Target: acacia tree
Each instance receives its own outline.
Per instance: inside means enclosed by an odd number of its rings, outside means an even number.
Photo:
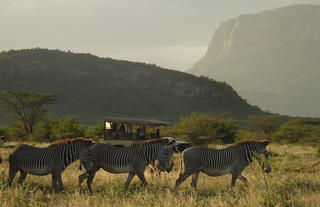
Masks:
[[[282,118],[278,115],[276,114],[272,114],[270,115],[262,115],[254,116],[250,117],[250,120],[254,127],[262,130],[267,138],[270,139],[271,135],[280,127],[282,122]]]
[[[9,119],[16,121],[23,126],[24,131],[27,136],[31,135],[33,131],[34,125],[40,120],[47,114],[48,110],[44,108],[44,104],[53,104],[57,100],[58,96],[54,94],[44,93],[40,93],[33,91],[26,90],[20,91],[13,91],[7,90],[1,92],[0,99],[0,109],[8,113]]]

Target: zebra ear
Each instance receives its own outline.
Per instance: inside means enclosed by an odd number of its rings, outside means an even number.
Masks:
[[[86,143],[90,145],[91,146],[95,144],[96,142],[90,139],[86,140]]]
[[[161,140],[162,144],[167,145],[168,145],[169,141],[169,140],[165,138]]]

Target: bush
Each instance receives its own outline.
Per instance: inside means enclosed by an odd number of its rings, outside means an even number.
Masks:
[[[248,140],[256,139],[256,137],[255,133],[252,132],[248,130],[238,130],[236,133],[235,137],[235,141]]]
[[[8,140],[15,141],[24,141],[28,140],[29,137],[28,136],[25,132],[25,128],[24,130],[23,126],[16,124],[12,125],[10,125],[7,129]]]
[[[254,127],[254,128],[262,130],[264,133],[266,138],[269,139],[272,135],[272,134],[278,130],[281,125],[283,118],[280,116],[276,114],[273,114],[269,115],[263,115],[251,116],[249,119],[249,120]]]
[[[225,119],[218,117],[214,117],[209,113],[199,114],[201,113],[192,113],[189,117],[185,117],[181,118],[179,122],[169,130],[165,131],[166,133],[171,132],[173,137],[174,136],[187,141],[195,145],[208,145],[212,143],[230,143],[234,141],[236,129],[235,125],[235,121],[230,119]]]
[[[273,135],[272,140],[276,142],[283,143],[318,143],[318,142],[320,138],[320,125],[310,124],[304,120],[300,119],[295,119],[287,122],[283,124],[279,130]]]
[[[98,125],[87,127],[85,133],[85,137],[91,139],[98,141],[101,139],[103,139],[103,133],[104,129],[103,124],[100,124],[104,122],[100,121],[102,122],[97,124]]]
[[[4,127],[0,127],[0,136],[6,136],[7,137],[8,136],[7,129]]]
[[[40,121],[35,125],[34,129],[34,133],[32,134],[30,139],[34,141],[40,142],[49,141],[53,141],[55,140],[53,136],[52,135],[52,131],[53,127],[59,122],[56,120],[54,120],[50,118],[48,118],[48,119]]]
[[[82,125],[76,117],[65,117],[60,120],[56,121],[53,125],[51,131],[51,140],[57,140],[67,138],[84,137],[85,133],[85,126]]]

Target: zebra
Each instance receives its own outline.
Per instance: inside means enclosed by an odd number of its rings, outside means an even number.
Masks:
[[[5,137],[6,136],[0,136],[0,144],[4,141]],[[0,154],[0,165],[2,163],[2,159]]]
[[[187,149],[183,151],[181,159],[180,171],[177,178],[175,185],[175,189],[177,189],[179,185],[191,175],[192,175],[192,179],[191,186],[195,188],[197,185],[198,176],[200,171],[210,176],[220,176],[229,173],[232,175],[231,186],[234,186],[237,178],[238,178],[247,185],[248,184],[247,179],[243,176],[241,174],[245,167],[249,165],[252,161],[253,157],[261,161],[261,158],[256,154],[263,154],[266,161],[268,158],[268,153],[265,147],[269,144],[269,140],[247,140],[235,144],[226,148],[222,149],[212,149],[204,147],[198,146],[192,147]],[[271,168],[267,162],[267,167],[264,172],[271,172]],[[262,164],[262,168],[264,169],[264,164]]]
[[[28,173],[41,176],[51,174],[52,176],[52,186],[56,192],[63,191],[63,185],[61,177],[61,173],[65,170],[66,167],[78,159],[80,159],[82,163],[88,171],[93,167],[91,156],[90,147],[95,144],[93,141],[80,137],[76,138],[69,138],[56,142],[45,148],[39,148],[31,146],[24,144],[19,145],[13,149],[9,156],[9,174],[8,183],[11,187],[13,179],[18,171],[20,171],[20,177],[18,181],[19,184],[22,184],[26,177]]]
[[[168,172],[172,171],[173,165],[173,153],[172,146],[168,146],[174,143],[174,141],[162,138],[158,139],[147,140],[132,146],[128,147],[117,147],[109,145],[103,144],[96,144],[90,148],[92,153],[93,168],[91,171],[89,170],[79,176],[79,188],[83,181],[87,179],[87,184],[90,195],[92,191],[91,185],[93,181],[96,172],[101,168],[108,172],[113,173],[129,173],[127,179],[125,183],[125,189],[127,189],[134,176],[137,175],[144,186],[146,187],[147,183],[144,174],[146,167],[153,161],[158,159],[161,166]]]

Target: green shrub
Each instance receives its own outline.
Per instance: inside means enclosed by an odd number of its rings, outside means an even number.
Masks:
[[[104,128],[102,122],[94,126],[90,126],[86,128],[85,133],[85,137],[91,139],[98,141],[101,139],[103,139],[103,132]]]
[[[58,121],[48,118],[48,119],[40,121],[35,125],[33,134],[32,134],[30,139],[34,141],[40,142],[49,141],[53,141],[55,140],[52,135],[52,131],[53,127],[57,124]]]
[[[185,140],[195,145],[208,145],[212,143],[230,143],[234,141],[236,132],[235,121],[231,119],[225,119],[218,117],[214,117],[209,113],[202,113],[204,114],[197,113],[193,113],[187,117],[182,117],[178,123],[169,129],[165,130],[164,133],[162,131],[162,135],[171,133],[171,136],[174,136],[180,139]]]
[[[85,126],[82,125],[76,117],[65,117],[60,120],[56,121],[53,125],[51,131],[51,140],[57,140],[66,138],[83,137],[84,137],[85,133]]]
[[[17,124],[13,124],[13,125],[8,126],[7,130],[8,140],[15,141],[24,141],[28,140],[29,137],[28,136],[25,132],[25,130],[22,125]]]
[[[256,139],[256,137],[255,133],[251,132],[253,131],[245,130],[237,130],[235,137],[235,141],[247,140]]]
[[[2,127],[0,127],[0,136],[8,136],[7,129],[8,128]]]
[[[287,122],[282,125],[279,130],[273,135],[272,140],[276,142],[283,143],[297,143],[300,141],[307,141],[305,140],[312,138],[310,137],[310,133],[313,129],[312,125],[305,124],[303,120],[301,119],[295,119]]]

